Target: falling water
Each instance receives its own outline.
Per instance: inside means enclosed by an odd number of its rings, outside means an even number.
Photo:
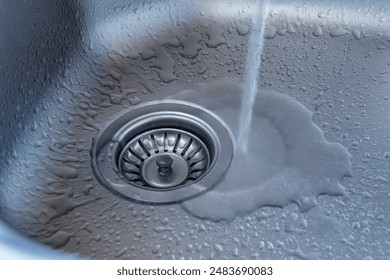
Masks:
[[[246,63],[247,72],[244,81],[245,87],[244,85],[242,96],[239,124],[239,130],[237,140],[238,145],[237,145],[242,153],[247,153],[248,139],[248,135],[250,131],[253,107],[256,95],[261,64],[261,57],[263,49],[265,24],[265,18],[268,8],[268,0],[257,0],[252,19],[252,28],[248,44],[248,53]]]

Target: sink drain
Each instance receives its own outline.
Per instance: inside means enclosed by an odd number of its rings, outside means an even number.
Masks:
[[[184,102],[166,101],[148,103],[130,110],[117,117],[100,132],[95,139],[92,146],[92,166],[96,176],[101,184],[127,197],[138,201],[152,203],[168,203],[179,202],[193,197],[211,188],[222,178],[229,166],[232,158],[233,144],[227,127],[215,114],[199,106]]]
[[[145,132],[129,141],[123,150],[119,158],[119,168],[124,177],[131,183],[141,186],[147,186],[159,188],[165,188],[174,187],[181,184],[185,184],[193,182],[200,178],[208,169],[210,159],[207,146],[196,136],[184,130],[167,128],[162,128]]]

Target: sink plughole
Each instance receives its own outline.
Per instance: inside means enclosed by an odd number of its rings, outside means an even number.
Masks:
[[[204,103],[204,88],[218,84],[242,85],[247,70],[246,61],[251,22],[256,6],[255,1],[82,1],[5,1],[0,9],[0,113],[1,123],[0,146],[0,241],[2,258],[66,258],[70,256],[104,259],[390,259],[390,182],[390,4],[386,1],[268,1],[261,70],[258,80],[258,94],[274,92],[280,98],[286,98],[305,109],[330,145],[335,148],[333,156],[349,163],[350,172],[341,172],[334,190],[315,193],[315,197],[291,199],[282,205],[267,203],[256,209],[238,211],[235,216],[209,215],[204,207],[199,215],[192,213],[191,203],[150,204],[127,198],[100,183],[91,166],[91,150],[100,132],[122,114],[146,103],[192,96],[182,101],[189,103],[197,98]],[[219,120],[234,143],[235,131],[223,117]],[[229,99],[218,95],[220,108],[232,108]],[[209,112],[219,119],[218,112]]]

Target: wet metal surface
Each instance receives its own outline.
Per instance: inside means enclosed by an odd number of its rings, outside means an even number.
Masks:
[[[190,101],[209,109],[215,105],[220,115],[231,116],[240,108],[240,98],[233,98],[235,86],[228,87],[232,95],[225,99],[210,91],[210,103],[204,100],[205,88],[220,83],[243,84],[247,72],[246,65],[252,17],[256,8],[255,1],[84,1],[7,1],[0,9],[0,126],[0,215],[2,220],[28,238],[56,249],[92,258],[127,259],[368,259],[388,259],[390,255],[390,182],[390,74],[390,7],[387,1],[362,2],[350,1],[270,1],[265,21],[264,40],[257,94],[275,92],[276,99],[259,98],[270,102],[280,98],[282,106],[275,105],[268,118],[295,111],[283,104],[291,104],[312,118],[314,130],[322,133],[327,142],[346,149],[332,154],[341,161],[347,158],[338,155],[350,154],[351,176],[344,176],[332,193],[330,188],[314,199],[310,191],[318,186],[310,176],[293,176],[296,190],[305,185],[309,193],[298,192],[295,200],[283,192],[278,194],[289,202],[282,206],[276,203],[250,210],[236,208],[234,218],[212,217],[205,207],[198,216],[191,207],[182,204],[154,205],[144,204],[118,196],[100,184],[91,167],[91,150],[94,138],[104,126],[122,112],[147,101],[159,101],[184,91],[180,96],[191,94]],[[284,143],[266,121],[258,122],[259,127],[265,128],[273,138],[262,139],[261,131],[256,131],[261,143],[270,143],[274,149],[268,155],[280,154],[274,166],[282,166]],[[23,244],[12,248],[31,254],[31,247]],[[230,129],[236,138],[235,122],[226,119]],[[300,157],[294,155],[293,160],[314,160],[307,155]],[[259,105],[259,119],[264,120],[264,109]],[[328,164],[324,172],[331,170],[333,164]]]

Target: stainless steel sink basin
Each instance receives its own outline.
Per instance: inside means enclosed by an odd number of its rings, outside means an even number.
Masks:
[[[341,161],[348,160],[352,173],[339,173],[337,189],[318,189],[321,180],[334,180],[309,174],[311,179],[294,181],[295,188],[317,189],[309,199],[303,194],[297,199],[280,191],[277,195],[284,198],[283,203],[274,203],[269,192],[258,192],[263,202],[252,205],[249,199],[231,205],[222,201],[202,205],[198,211],[187,201],[167,201],[155,204],[126,191],[115,190],[100,180],[93,169],[93,150],[103,130],[118,117],[149,102],[164,100],[180,100],[207,109],[208,114],[221,121],[235,144],[236,128],[228,114],[240,108],[240,89],[248,72],[247,61],[253,18],[260,5],[254,1],[91,1],[38,1],[5,1],[0,9],[0,115],[1,123],[0,146],[0,241],[2,258],[59,258],[72,256],[102,259],[384,259],[390,258],[390,73],[390,4],[386,1],[270,1],[266,3],[264,42],[258,79],[258,94],[267,93],[297,106],[311,118],[318,135],[334,148],[329,152],[335,159],[322,168],[337,168]],[[290,112],[275,100],[272,110],[289,122]],[[321,159],[313,161],[311,152],[296,158],[321,167]],[[230,143],[224,140],[209,152],[211,165],[214,152]],[[300,143],[309,148],[315,141],[309,133]],[[210,193],[206,187],[197,191],[195,201]],[[201,184],[205,170],[192,180]],[[267,103],[260,98],[254,110]],[[194,136],[194,143],[208,142]],[[222,187],[222,180],[210,192]],[[250,176],[262,170],[251,170]],[[288,189],[291,182],[287,180],[284,185]],[[236,188],[245,188],[246,181]],[[225,84],[217,90],[212,86]],[[204,112],[194,117],[204,118]],[[276,155],[276,147],[269,157]],[[227,211],[237,209],[234,215]],[[228,177],[233,165],[226,172]]]

